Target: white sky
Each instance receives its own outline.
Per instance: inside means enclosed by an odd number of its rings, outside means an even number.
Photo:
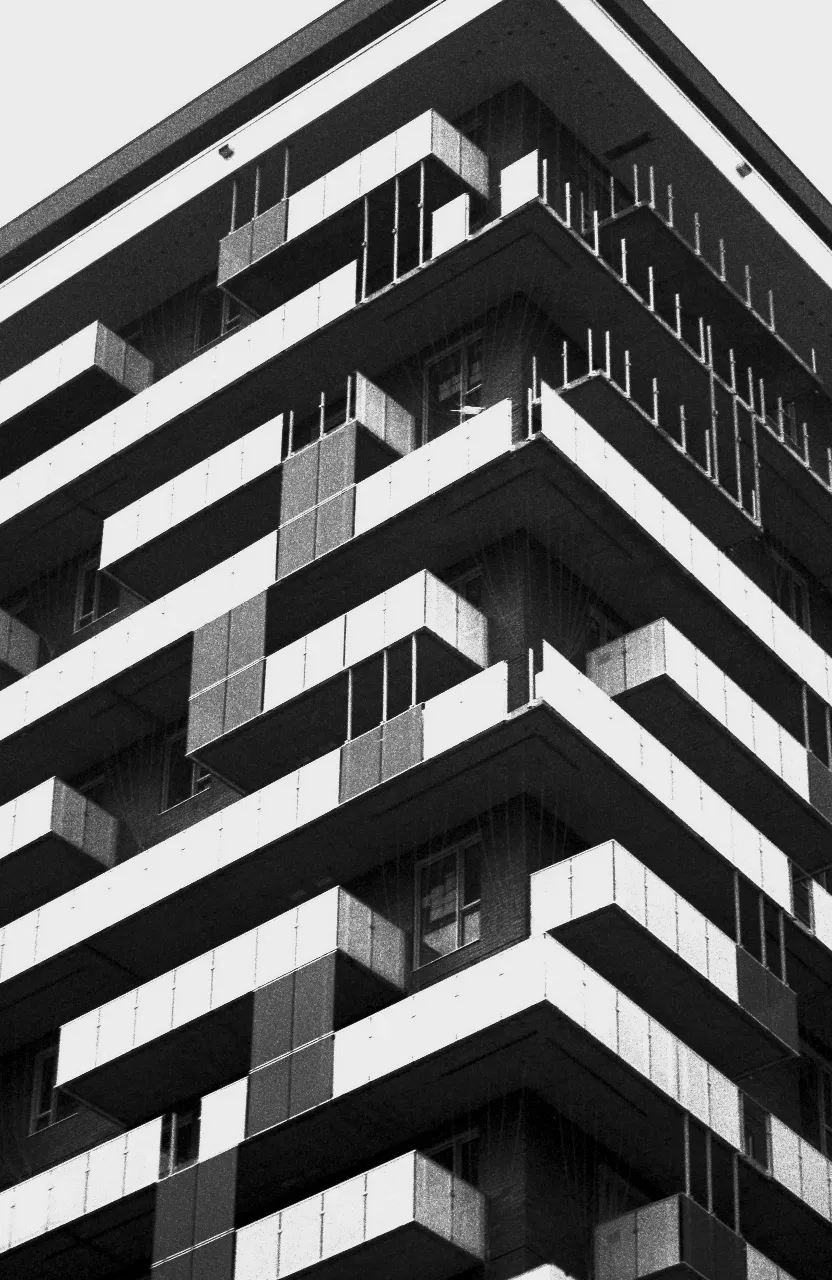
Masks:
[[[113,0],[7,0],[0,28],[0,115],[3,121],[0,226],[333,5],[330,0],[144,0],[138,5],[113,4]],[[832,32],[832,7],[827,0],[648,0],[651,6],[822,191],[832,200],[832,152],[828,140],[829,37]]]

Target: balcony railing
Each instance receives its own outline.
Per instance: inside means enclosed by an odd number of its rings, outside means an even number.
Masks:
[[[281,521],[281,511],[292,501],[291,486],[294,472],[306,468],[322,449],[333,454],[337,443],[352,437],[353,473],[345,479],[356,483],[415,447],[415,424],[412,416],[359,372],[348,378],[340,396],[321,396],[314,410],[301,414],[291,411],[268,422],[104,520],[100,567],[147,599],[157,598],[273,530]],[[306,450],[302,463],[287,463],[288,458]]]
[[[394,280],[422,263],[438,250],[430,242],[433,214],[461,191],[470,191],[483,200],[488,196],[488,159],[480,150],[434,111],[427,112],[350,159],[336,169],[263,212],[241,227],[233,227],[220,244],[218,283],[243,304],[262,314],[311,283],[310,273],[336,270],[354,257],[361,257],[361,298],[372,292],[389,276]],[[283,248],[294,241],[299,245],[296,254]],[[433,237],[442,243],[441,221]],[[391,198],[397,212],[393,218]]]
[[[733,804],[749,814],[769,838],[781,845],[800,865],[809,869],[826,865],[832,826],[832,777],[829,770],[665,618],[605,645],[587,656],[587,672],[592,679]]]
[[[796,995],[657,875],[616,842],[609,842],[540,871],[531,877],[531,933],[547,931],[629,994],[716,1065],[736,1077],[798,1052]],[[664,966],[667,980],[657,983],[655,975]],[[730,914],[734,903],[722,903],[722,914]]]
[[[0,608],[0,689],[20,678],[29,675],[38,666],[41,644],[40,637],[16,617]]]
[[[0,439],[2,443],[1,476],[6,474],[149,386],[153,379],[153,367],[150,361],[99,322],[95,322],[7,378],[0,382]]]
[[[741,1237],[687,1195],[681,1194],[647,1205],[595,1228],[595,1280],[644,1280],[660,1276],[664,1280],[682,1280],[686,1277],[697,1276],[704,1280],[748,1280],[752,1276],[765,1280],[766,1271],[753,1272],[749,1269],[748,1248]],[[788,1276],[772,1267],[772,1280],[791,1280]]]
[[[360,1275],[368,1280],[386,1280],[389,1275],[447,1277],[469,1270],[486,1259],[486,1200],[480,1192],[415,1150],[237,1231],[235,1280],[262,1280],[264,1258],[270,1275],[277,1280],[314,1268],[315,1275],[334,1279]]]
[[[165,1107],[172,1078],[183,1095],[199,1094],[368,1013],[400,995],[405,983],[405,938],[403,932],[339,887],[333,889],[62,1026],[56,1082],[82,1101],[130,1125]]]
[[[266,637],[262,619],[264,601],[250,603],[251,626],[243,628],[243,607],[232,615],[224,629],[221,618],[195,635],[187,752],[216,772],[240,785],[257,786],[294,766],[299,757],[313,758],[343,744],[346,755],[352,757],[362,736],[384,723],[397,721],[399,716],[455,684],[487,663],[487,623],[482,614],[437,578],[423,571],[274,653],[263,655]],[[259,643],[238,643],[237,638],[257,632]],[[224,636],[225,663],[219,655]]]
[[[0,925],[6,924],[113,866],[116,860],[118,821],[87,798],[55,777],[0,807]]]

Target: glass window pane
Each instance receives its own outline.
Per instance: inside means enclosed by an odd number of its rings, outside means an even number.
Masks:
[[[479,940],[481,935],[480,930],[480,909],[477,907],[469,910],[464,916],[462,922],[462,932],[461,945],[465,945]]]
[[[462,905],[466,906],[480,901],[481,894],[480,873],[481,850],[479,844],[465,850],[463,855],[464,863],[463,888]]]
[[[222,332],[223,318],[223,295],[219,289],[210,289],[201,295],[198,308],[197,331],[195,337],[195,346],[199,348],[220,337]]]
[[[98,595],[96,617],[102,617],[118,608],[120,603],[120,589],[117,583],[107,575],[99,572],[97,576],[98,582]]]
[[[170,740],[167,749],[164,807],[168,808],[190,797],[192,793],[193,763],[184,755],[185,743],[185,735],[181,734]]]
[[[79,593],[78,620],[79,624],[93,619],[95,611],[95,601],[97,569],[93,564],[87,564],[82,569]]]
[[[419,960],[420,964],[450,953],[457,948],[457,857],[455,853],[446,857],[437,859],[421,869],[420,878]]]

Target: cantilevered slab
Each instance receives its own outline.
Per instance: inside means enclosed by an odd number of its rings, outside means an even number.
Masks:
[[[435,209],[463,191],[472,191],[483,200],[488,197],[489,167],[485,154],[437,113],[431,109],[232,232],[219,243],[218,285],[259,314],[268,311],[311,282],[308,276],[323,264],[325,270],[335,270],[360,251],[364,230],[363,198],[393,179],[411,173],[415,181],[412,196],[419,198],[419,164],[427,165],[426,184]]]
[[[149,386],[153,379],[153,366],[150,361],[100,322],[96,321],[0,383],[0,474],[5,475]]]
[[[734,941],[620,845],[612,841],[536,873],[531,879],[531,933],[548,931],[728,1075],[737,1077],[799,1052],[795,994],[737,946]],[[747,979],[748,966],[755,967],[757,982]],[[757,999],[758,989],[771,999]]]
[[[707,530],[710,538],[720,548],[729,547],[757,533],[757,527],[749,514],[728,496],[694,460],[671,441],[646,412],[602,371],[595,371],[585,378],[570,384],[559,392],[560,396],[588,422],[694,523]]]
[[[186,1095],[200,1095],[244,1074],[250,1068],[258,1040],[273,1040],[272,1057],[317,1034],[323,1034],[378,1009],[402,993],[405,980],[405,934],[339,887],[333,889],[245,934],[62,1026],[56,1082],[84,1103],[131,1126],[164,1109],[172,1078]],[[294,975],[291,992],[283,980]]]
[[[596,1227],[594,1232],[595,1252],[595,1275],[598,1280],[648,1280],[653,1277],[669,1280],[690,1280],[693,1276],[705,1280],[748,1280],[749,1276],[771,1276],[781,1280],[790,1279],[764,1258],[759,1261],[768,1264],[770,1271],[750,1269],[748,1253],[753,1253],[739,1235],[687,1195],[681,1194],[650,1204]]]
[[[828,864],[832,832],[832,774],[683,635],[664,618],[620,638],[587,656],[588,675],[643,725],[803,867],[809,870]]]
[[[283,1277],[310,1273],[328,1280],[349,1280],[359,1274],[367,1280],[387,1280],[392,1274],[404,1280],[421,1280],[425,1275],[445,1280],[483,1262],[487,1256],[486,1201],[482,1193],[415,1150],[247,1226],[237,1231],[234,1280],[258,1280],[263,1275],[262,1259],[273,1257],[274,1274]]]
[[[155,599],[267,534],[280,522],[282,461],[287,450],[288,420],[281,414],[104,520],[100,568],[145,599]],[[356,431],[355,479],[360,480],[414,447],[414,418],[359,373],[350,380],[350,415],[338,430]]]
[[[16,617],[0,608],[0,689],[20,678],[29,674],[37,667],[40,654],[40,637]]]
[[[118,822],[101,808],[57,778],[52,778],[0,808],[0,926],[63,894],[115,864]]]
[[[459,683],[488,662],[487,621],[480,612],[432,574],[423,571],[281,649],[207,687],[199,679],[203,634],[196,635],[194,669],[197,686],[189,702],[188,753],[234,784],[250,790],[286,773],[302,759],[319,756],[347,741],[349,686],[355,666],[409,639],[414,647],[406,655],[407,672],[397,672],[399,686],[392,693],[397,705],[390,717]],[[205,644],[213,653],[214,634],[206,627]]]

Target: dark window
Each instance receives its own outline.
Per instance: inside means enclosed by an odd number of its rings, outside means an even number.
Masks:
[[[76,595],[75,629],[78,630],[117,610],[121,602],[121,591],[119,585],[111,578],[98,570],[98,556],[83,561],[80,567]]]
[[[240,304],[220,289],[214,287],[204,290],[198,298],[194,346],[196,351],[208,346],[241,326],[244,318],[244,311]]]
[[[771,555],[774,565],[774,594],[775,602],[800,627],[811,635],[810,596],[806,579],[780,555],[771,550]]]
[[[175,1110],[164,1115],[162,1121],[159,1177],[165,1177],[195,1163],[199,1154],[200,1118],[200,1098],[181,1103]]]
[[[480,939],[480,867],[481,849],[479,843],[465,845],[439,855],[420,865],[417,871],[417,965],[423,965]]]
[[[428,1157],[451,1173],[472,1185],[477,1186],[479,1162],[479,1138],[475,1132],[469,1131],[425,1152]]]
[[[61,1090],[55,1087],[58,1059],[58,1047],[55,1045],[41,1051],[35,1057],[32,1088],[30,1126],[30,1133],[38,1132],[75,1113],[78,1109],[75,1101]]]
[[[769,1165],[768,1114],[751,1098],[743,1096],[743,1120],[744,1152],[753,1162],[766,1169]]]
[[[455,345],[429,363],[425,373],[425,400],[426,440],[434,439],[479,412],[482,405],[483,371],[483,342],[481,336],[475,336]]]
[[[188,758],[185,753],[186,741],[186,732],[182,730],[175,734],[168,740],[165,751],[162,810],[166,810],[189,799],[210,787],[212,774],[199,763]]]

